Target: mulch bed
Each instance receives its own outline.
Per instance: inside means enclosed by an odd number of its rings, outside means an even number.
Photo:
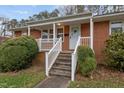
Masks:
[[[103,64],[98,64],[96,70],[93,72],[92,77],[93,75],[93,80],[104,80],[114,78],[116,78],[120,80],[124,80],[124,72],[121,72],[115,69],[109,67]],[[91,80],[91,78],[85,77],[83,76],[79,73],[77,73],[76,78],[77,82],[78,81],[82,80],[80,81],[87,80]]]
[[[0,43],[1,43],[8,38],[6,37],[0,36]]]

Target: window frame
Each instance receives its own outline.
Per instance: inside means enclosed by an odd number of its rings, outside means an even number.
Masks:
[[[117,21],[109,21],[109,35],[112,35],[112,23],[117,22],[121,22],[122,24],[122,32],[124,32],[124,21],[119,20]]]
[[[63,29],[62,30],[63,33],[60,34],[63,34],[63,37],[62,42],[64,42],[64,30],[64,26],[60,27],[57,27],[57,29]],[[58,31],[59,30],[57,30],[57,31]],[[57,32],[56,31],[56,33],[57,33]]]
[[[42,29],[42,31],[41,36],[42,40],[45,40],[50,41],[54,39],[52,38],[51,40],[50,35],[53,35],[53,33],[50,33],[50,30],[54,30],[51,28],[49,29]],[[62,42],[64,42],[64,26],[60,27],[57,27],[56,30],[56,38],[58,34],[58,29],[62,29],[62,33],[60,34],[63,34],[63,38]],[[45,39],[43,39],[43,32],[45,30],[47,30],[48,34],[47,38]]]
[[[48,40],[49,36],[48,29],[43,29],[42,31],[41,38],[44,40]],[[47,34],[47,38],[43,39],[43,34],[44,36],[43,32],[46,31],[47,31],[48,35]]]

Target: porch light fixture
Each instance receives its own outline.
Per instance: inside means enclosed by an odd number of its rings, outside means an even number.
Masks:
[[[62,24],[58,23],[57,25],[60,26]]]

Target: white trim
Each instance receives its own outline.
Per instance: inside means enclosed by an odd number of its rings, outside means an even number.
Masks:
[[[53,46],[55,44],[56,40],[56,25],[57,24],[53,23]]]
[[[123,13],[118,13],[110,14],[99,16],[93,16],[93,19],[97,18],[108,17],[121,15],[124,15],[124,11]]]
[[[28,26],[28,36],[30,36],[30,26]]]
[[[41,36],[40,34],[42,40],[42,28],[41,30]]]
[[[45,67],[46,71],[45,69],[46,75],[47,76],[49,76],[48,63],[48,52],[45,53],[45,54],[46,66],[45,64],[46,69]]]
[[[109,21],[109,35],[111,35],[111,21]]]
[[[92,18],[90,20],[90,31],[91,43],[91,48],[93,51],[93,31],[94,27],[93,29],[94,25],[93,27],[94,24]]]
[[[79,36],[81,36],[81,24],[76,24],[78,25],[69,25],[69,49],[71,49],[70,46],[70,38],[71,28],[76,26],[79,27]]]
[[[37,26],[50,25],[51,23],[51,26],[54,22],[55,23],[68,22],[75,21],[86,20],[87,18],[87,20],[91,18],[92,17],[83,17],[81,18],[69,19],[59,21],[49,22],[45,23],[41,23],[33,25],[28,25],[30,26],[34,27],[32,26]]]

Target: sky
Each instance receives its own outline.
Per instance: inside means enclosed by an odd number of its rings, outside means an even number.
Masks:
[[[17,6],[13,5],[0,5],[0,16],[2,16],[6,17],[10,19],[15,19],[19,20],[29,18],[27,17],[34,15],[32,14],[36,14],[42,11],[45,11],[46,10],[50,12],[51,11],[57,7],[53,5],[15,5]]]

